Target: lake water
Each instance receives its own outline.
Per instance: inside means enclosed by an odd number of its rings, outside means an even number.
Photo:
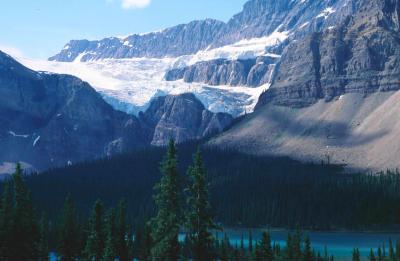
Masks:
[[[312,243],[312,248],[317,252],[324,253],[325,246],[327,246],[329,255],[334,255],[336,261],[337,260],[344,261],[351,260],[353,249],[355,247],[359,248],[360,251],[363,258],[362,260],[367,260],[371,247],[376,251],[378,247],[385,244],[386,248],[386,253],[388,253],[389,239],[392,239],[394,245],[397,240],[400,240],[400,233],[370,233],[342,232],[304,232],[303,235],[309,235]],[[248,244],[248,229],[225,229],[224,232],[218,232],[218,238],[221,240],[226,232],[233,246],[237,245],[240,246],[241,237],[244,236],[244,243],[247,248]],[[272,241],[278,243],[284,248],[288,232],[284,230],[273,230],[270,232]],[[261,239],[263,230],[259,229],[252,229],[253,239],[253,244],[256,241]],[[57,260],[53,252],[51,255],[51,261]],[[184,235],[181,235],[180,240],[183,240]]]
[[[317,252],[324,253],[325,246],[327,246],[329,254],[333,254],[336,260],[351,260],[352,254],[354,247],[358,247],[362,255],[365,259],[369,254],[371,248],[376,249],[384,244],[386,247],[386,253],[388,253],[389,240],[391,238],[395,247],[395,240],[400,240],[400,233],[373,233],[339,232],[304,232],[303,235],[309,235],[311,240],[313,249]],[[244,235],[244,242],[245,246],[248,246],[248,230],[242,229],[237,230],[231,229],[226,229],[223,233],[219,231],[218,236],[221,240],[226,232],[230,240],[233,245],[238,244],[239,246],[242,235]],[[273,230],[270,232],[272,241],[278,243],[283,247],[285,244],[288,232],[284,230]],[[256,240],[260,240],[264,230],[258,229],[256,230],[252,230],[253,238],[253,242]]]

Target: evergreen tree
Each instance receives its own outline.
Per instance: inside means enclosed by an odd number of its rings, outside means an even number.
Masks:
[[[389,260],[392,261],[396,261],[395,258],[395,254],[392,240],[390,237],[389,242]]]
[[[271,242],[270,234],[267,232],[263,232],[262,237],[261,243],[260,244],[260,248],[262,256],[262,260],[267,261],[272,261],[273,259],[273,253],[272,249]]]
[[[324,249],[324,260],[327,261],[329,260],[328,249],[328,248],[325,244]]]
[[[190,235],[187,233],[185,235],[183,244],[181,248],[181,252],[184,257],[187,258],[193,259],[193,254],[192,252],[193,246],[192,244]]]
[[[383,253],[383,259],[387,258],[386,257],[386,249],[385,242],[384,242],[382,247]]]
[[[275,242],[274,241],[273,248],[274,257],[278,257],[281,256],[281,251],[280,244]]]
[[[245,259],[246,253],[246,251],[244,243],[244,236],[242,232],[240,243],[240,257],[241,259]]]
[[[373,249],[371,249],[370,252],[369,257],[369,261],[376,261],[376,259]]]
[[[222,261],[229,261],[230,259],[230,248],[231,248],[229,239],[227,234],[225,233],[224,239],[223,240],[221,244],[220,259]]]
[[[257,242],[255,247],[253,260],[256,261],[263,261],[263,255],[261,247],[259,243],[258,244]]]
[[[308,235],[305,239],[304,243],[303,260],[306,261],[313,261],[313,255],[311,246],[311,242],[309,237]]]
[[[127,236],[126,244],[127,248],[127,260],[134,260],[135,256],[135,247],[134,236],[131,230],[132,229],[128,229]]]
[[[397,240],[396,243],[396,252],[395,250],[396,261],[400,261],[400,240]]]
[[[291,260],[295,257],[294,256],[293,241],[292,234],[289,232],[287,236],[286,245],[286,259]]]
[[[95,204],[92,211],[91,217],[89,221],[89,228],[88,235],[84,252],[86,260],[96,261],[100,261],[102,259],[104,252],[106,238],[105,240],[104,212],[102,203],[99,199]]]
[[[233,257],[233,261],[243,261],[242,257],[241,256],[239,248],[236,246],[234,250]],[[211,258],[210,260],[212,260]]]
[[[48,222],[44,215],[42,215],[39,226],[40,232],[40,236],[39,247],[38,252],[39,250],[39,261],[48,261],[49,259],[48,232]]]
[[[12,183],[10,179],[9,179],[3,183],[3,194],[1,199],[0,218],[0,254],[1,260],[11,260],[12,256],[9,251],[12,247],[12,243],[13,213],[13,187]]]
[[[163,174],[160,182],[154,187],[158,194],[155,196],[155,200],[157,211],[157,216],[151,220],[153,246],[151,252],[153,261],[176,261],[179,257],[180,248],[178,238],[181,222],[182,211],[181,208],[181,191],[177,166],[177,154],[174,141],[171,140],[168,145],[167,154],[161,165],[161,173]]]
[[[380,246],[378,249],[378,252],[377,257],[378,261],[383,261],[383,259],[382,250]]]
[[[354,248],[352,256],[352,261],[360,261],[360,253],[358,248]]]
[[[128,258],[129,254],[127,242],[128,233],[126,217],[126,202],[123,200],[119,202],[116,215],[116,240],[115,245],[116,243],[115,249],[116,253],[119,258],[120,261],[127,261],[130,259]]]
[[[60,222],[58,241],[58,247],[57,251],[58,253],[58,257],[60,261],[73,261],[77,259],[80,255],[81,243],[81,239],[79,229],[79,225],[75,206],[71,196],[68,196],[65,201],[61,219]]]
[[[139,247],[138,259],[141,261],[150,261],[151,259],[152,239],[151,234],[151,230],[148,225],[144,225],[144,230],[142,234],[143,235],[138,243]]]
[[[193,260],[198,261],[207,261],[211,259],[212,253],[213,237],[209,230],[217,228],[213,221],[210,211],[211,207],[210,208],[208,188],[206,179],[206,175],[200,150],[199,149],[195,155],[194,154],[193,166],[189,167],[188,171],[188,175],[190,179],[190,184],[186,191],[188,192],[188,200],[187,198],[188,207],[186,228],[189,233],[189,238],[191,243],[193,256]]]
[[[106,230],[106,240],[104,252],[102,260],[105,261],[113,261],[115,260],[117,256],[116,249],[116,217],[115,210],[111,209],[108,215],[106,225],[107,229]]]
[[[11,260],[23,260],[27,261],[32,260],[38,260],[39,256],[39,246],[40,238],[38,224],[35,215],[30,193],[26,185],[23,180],[21,165],[17,163],[16,171],[13,177],[13,191],[14,199],[12,219],[10,248],[6,250],[10,256]]]
[[[302,259],[302,253],[301,248],[302,236],[300,230],[297,230],[294,234],[294,235],[292,239],[293,258],[293,261],[297,261]]]
[[[249,239],[248,237],[249,244],[248,248],[250,255],[252,254],[253,250],[253,239],[252,230],[249,230],[249,237],[248,235]]]

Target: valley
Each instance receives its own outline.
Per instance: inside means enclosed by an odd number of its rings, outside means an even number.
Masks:
[[[178,1],[126,0],[105,1],[88,6],[91,1],[54,3],[46,0],[19,7],[12,2],[0,4],[6,10],[0,21],[8,29],[3,38],[30,51],[29,55],[0,42],[0,261],[82,261],[175,261],[182,260],[205,261],[400,261],[400,0],[232,0],[232,5],[242,1],[243,8],[235,14],[228,12],[219,1],[204,0],[189,2],[196,12]],[[155,26],[163,26],[161,30],[139,33]],[[137,32],[118,36],[123,31]]]

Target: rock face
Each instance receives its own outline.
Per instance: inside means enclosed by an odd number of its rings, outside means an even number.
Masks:
[[[285,50],[280,61],[277,65],[276,74],[270,88],[261,96],[255,113],[244,120],[211,142],[215,145],[233,148],[256,154],[287,155],[301,160],[318,162],[322,161],[347,165],[351,169],[379,171],[387,169],[400,167],[400,147],[399,132],[400,128],[398,120],[400,96],[400,48],[399,28],[400,0],[383,1],[379,0],[355,0],[349,2],[356,11],[353,15],[348,17],[334,28],[328,29],[321,33],[313,33],[302,39],[291,43]]]
[[[270,82],[271,71],[274,67],[272,66],[276,62],[276,58],[268,57],[258,57],[257,59],[239,60],[230,60],[222,59],[200,62],[188,67],[181,68],[168,71],[165,76],[165,80],[170,81],[174,81],[182,79],[186,82],[190,83],[195,82],[205,83],[211,85],[247,86],[256,87],[264,84]]]
[[[125,147],[135,148],[146,145],[146,137],[137,118],[115,110],[102,99],[99,94],[86,83],[72,76],[41,73],[29,70],[4,53],[0,52],[0,162],[7,162],[24,161],[39,169],[51,166],[63,165],[97,157],[105,155],[105,150],[110,143],[117,139],[122,139]]]
[[[260,99],[258,107],[270,102],[281,105],[285,105],[298,107],[311,105],[321,99],[328,101],[343,94],[354,92],[368,94],[379,91],[391,91],[400,89],[400,48],[398,20],[398,1],[360,1],[353,1],[358,11],[354,16],[350,17],[334,29],[328,30],[323,33],[314,33],[303,40],[291,43],[286,50],[280,61],[274,82],[271,87]]]
[[[147,111],[139,115],[142,122],[144,122],[149,129],[153,130],[151,145],[163,145],[167,144],[170,138],[174,138],[176,142],[180,143],[189,140],[199,139],[211,136],[221,132],[232,123],[233,119],[231,115],[223,113],[213,113],[205,109],[204,105],[192,94],[184,94],[176,96],[166,96],[155,99]]]
[[[198,21],[169,28],[162,31],[141,35],[134,35],[124,38],[106,38],[99,41],[75,40],[68,43],[60,53],[48,59],[53,61],[70,62],[78,58],[81,61],[96,60],[108,58],[114,58],[153,57],[151,58],[174,57],[195,53],[201,50],[219,47],[237,42],[244,39],[256,38],[270,35],[273,31],[291,31],[293,40],[312,32],[319,32],[331,26],[334,26],[355,11],[354,0],[271,0],[250,0],[244,6],[242,12],[234,16],[226,23],[210,19]]]
[[[232,117],[226,114],[214,114],[206,110],[199,100],[192,95],[187,95],[157,98],[140,118],[115,110],[102,99],[100,95],[91,86],[77,78],[72,76],[35,72],[23,66],[7,55],[0,51],[0,163],[21,161],[39,170],[51,167],[70,164],[99,157],[108,156],[128,150],[148,146],[152,143],[156,145],[164,145],[171,137],[180,142],[201,138],[221,131],[232,121]]]
[[[69,42],[60,53],[48,59],[54,61],[70,62],[75,60],[78,56],[82,54],[81,61],[95,60],[107,58],[115,58],[150,57],[179,56],[196,52],[206,48],[212,43],[218,33],[224,25],[224,23],[216,20],[209,19],[201,21],[194,21],[188,24],[184,24],[169,28],[162,31],[141,35],[132,35],[124,39],[112,37],[98,41],[76,40]]]

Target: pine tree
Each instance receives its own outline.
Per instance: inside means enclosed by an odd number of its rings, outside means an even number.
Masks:
[[[327,261],[329,260],[328,249],[328,248],[325,244],[324,249],[324,260]]]
[[[129,256],[128,252],[127,238],[128,236],[126,216],[126,202],[123,200],[119,202],[116,215],[116,236],[115,234],[116,240],[116,253],[119,258],[120,261],[127,261],[129,260],[128,256]]]
[[[135,256],[135,245],[134,236],[131,229],[128,229],[126,244],[127,246],[127,260],[134,260]]]
[[[253,251],[253,239],[252,230],[249,230],[249,237],[248,242],[249,240],[249,245],[248,249],[250,254],[251,255]]]
[[[392,261],[396,261],[395,258],[395,254],[392,240],[390,237],[389,242],[389,260]]]
[[[240,251],[238,247],[236,246],[234,250],[233,257],[233,261],[243,261],[243,259],[242,259]],[[211,258],[210,260],[212,260]]]
[[[286,257],[288,260],[292,260],[294,257],[293,240],[292,234],[289,232],[287,236],[286,245]]]
[[[281,254],[281,248],[279,243],[274,242],[273,247],[274,258],[275,257],[279,257]]]
[[[243,259],[245,259],[246,252],[244,242],[244,236],[242,232],[240,243],[240,257]]]
[[[98,200],[95,204],[92,211],[91,217],[89,221],[89,226],[88,237],[86,243],[85,250],[84,252],[86,260],[96,261],[100,261],[103,257],[105,245],[105,236],[104,213],[102,201]]]
[[[1,260],[10,260],[12,257],[9,250],[12,249],[12,240],[13,214],[13,187],[12,183],[10,179],[9,179],[3,183],[3,194],[1,199],[0,218],[0,254]]]
[[[354,248],[352,256],[352,260],[355,261],[360,261],[360,253],[358,248]]]
[[[158,194],[155,196],[155,200],[157,211],[157,216],[151,220],[153,246],[151,252],[153,261],[176,261],[179,257],[180,248],[178,238],[181,222],[182,213],[181,206],[181,191],[177,166],[177,154],[174,141],[171,140],[169,143],[166,157],[161,164],[161,173],[163,174],[160,182],[154,187]]]
[[[370,252],[369,257],[369,261],[376,261],[375,255],[373,249],[371,249]]]
[[[106,230],[106,240],[104,252],[102,260],[105,261],[113,261],[115,260],[117,256],[116,245],[116,217],[115,210],[111,208],[110,212],[107,217],[106,224],[107,229]]]
[[[40,236],[39,247],[38,252],[39,250],[39,261],[48,261],[49,259],[49,255],[48,236],[48,222],[44,215],[42,215],[39,226]]]
[[[65,201],[61,219],[60,222],[58,241],[58,257],[60,261],[74,261],[79,257],[81,248],[80,243],[81,239],[79,229],[79,224],[74,203],[71,197],[72,196],[68,196]]]
[[[397,240],[396,243],[396,252],[395,250],[396,261],[400,261],[400,240]]]
[[[260,245],[258,242],[255,247],[253,260],[256,261],[264,261],[263,256],[262,250]]]
[[[213,237],[209,230],[217,228],[217,227],[213,221],[210,211],[211,207],[209,201],[208,187],[206,179],[206,173],[204,167],[200,150],[199,149],[193,158],[193,166],[189,167],[188,171],[188,175],[190,178],[190,184],[186,191],[188,192],[188,201],[187,199],[188,207],[186,228],[189,233],[189,238],[191,243],[193,256],[193,260],[198,261],[207,261],[211,259],[212,253]]]
[[[192,249],[193,248],[190,236],[188,233],[186,233],[184,239],[184,240],[181,247],[181,251],[182,255],[186,258],[190,258],[191,259],[193,258]]]
[[[378,249],[378,252],[377,257],[378,261],[383,261],[382,250],[380,246]]]
[[[305,239],[304,243],[303,260],[306,261],[313,261],[313,255],[312,251],[310,238],[307,236]]]
[[[138,259],[141,261],[150,261],[151,259],[152,240],[151,233],[151,229],[147,226],[149,225],[145,225],[144,228],[144,230],[142,234],[143,235],[138,243],[139,244],[139,248]]]
[[[30,193],[23,180],[21,165],[17,163],[16,171],[13,177],[13,183],[14,205],[11,230],[12,230],[11,241],[11,246],[7,251],[11,256],[12,260],[38,260],[39,256],[39,248],[38,244],[40,239],[38,224],[34,211]]]
[[[263,232],[262,237],[262,239],[259,246],[261,252],[262,260],[265,261],[272,261],[273,259],[273,254],[272,250],[270,234],[267,232]]]
[[[220,256],[220,260],[223,261],[228,261],[230,258],[230,248],[231,248],[229,239],[227,234],[225,233],[224,239],[223,240],[221,244]]]
[[[297,261],[302,259],[302,253],[301,248],[302,236],[300,230],[297,230],[294,235],[292,239],[293,258],[294,261]]]

